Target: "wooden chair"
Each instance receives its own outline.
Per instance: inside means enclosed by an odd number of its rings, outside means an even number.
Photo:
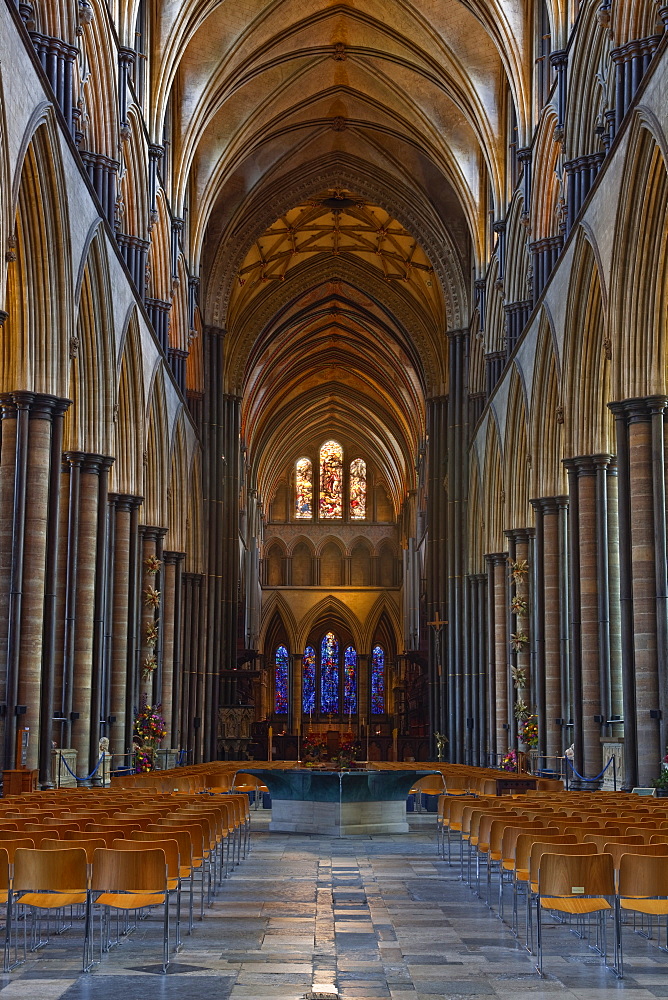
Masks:
[[[654,917],[666,916],[666,946],[660,950],[668,951],[668,866],[663,856],[624,854],[620,861],[616,907],[617,973],[621,979],[623,975],[622,918],[622,911],[639,913],[649,918],[651,935],[651,925]]]
[[[515,860],[513,872],[513,916],[512,929],[514,934],[518,937],[518,899],[523,886],[526,898],[525,931],[525,946],[529,951],[529,926],[530,922],[529,899],[531,893],[530,872],[530,858],[533,845],[539,843],[545,845],[566,845],[569,850],[578,843],[575,835],[544,832],[540,830],[534,831],[522,831],[517,838],[515,845]]]
[[[62,839],[64,844],[72,840],[76,840],[81,838],[101,840],[104,841],[106,847],[109,848],[114,840],[125,837],[124,831],[115,828],[110,830],[106,829],[102,830],[94,826],[83,831],[68,831],[63,834]]]
[[[84,910],[84,936],[82,970],[88,972],[92,963],[90,952],[90,902],[86,853],[82,848],[61,848],[56,850],[47,850],[19,848],[15,850],[7,929],[7,937],[11,941],[15,914],[26,908],[31,912],[31,942],[30,951],[34,951],[48,943],[48,923],[46,939],[37,933],[37,914],[45,911],[60,910],[69,907],[71,914],[74,906],[82,906]],[[27,917],[24,923],[24,962],[26,957]]]
[[[196,821],[189,821],[185,816],[180,819],[173,819],[163,820],[159,823],[149,825],[146,832],[155,832],[167,837],[174,833],[186,833],[190,839],[193,874],[199,872],[200,878],[200,920],[203,920],[205,893],[209,902],[211,893],[211,857],[204,831],[202,824]]]
[[[165,837],[161,840],[147,842],[142,839],[115,840],[112,845],[112,850],[152,850],[159,849],[164,852],[167,866],[167,894],[174,893],[176,897],[175,950],[181,946],[180,928],[181,885],[179,845],[177,839]]]
[[[526,945],[528,951],[533,955],[533,925],[531,917],[532,907],[532,902],[536,899],[538,891],[538,876],[542,854],[547,853],[555,853],[555,848],[548,841],[544,842],[537,840],[532,844],[529,856],[529,876],[527,884],[526,917],[527,934]],[[558,852],[565,855],[593,855],[597,853],[596,845],[589,843],[585,844],[578,841],[576,837],[575,843],[559,844]],[[562,836],[571,838],[575,835],[570,834]]]
[[[613,860],[610,854],[596,854],[588,855],[549,853],[545,852],[541,855],[538,873],[538,890],[536,898],[537,918],[537,943],[538,959],[537,970],[543,978],[543,910],[557,912],[567,917],[575,917],[581,923],[595,913],[599,917],[597,924],[596,948],[602,956],[607,967],[607,950],[605,914],[612,909],[615,892]]]
[[[109,910],[114,909],[125,912],[163,905],[163,947],[162,972],[166,973],[169,962],[169,898],[167,878],[167,865],[164,850],[155,848],[148,850],[139,848],[135,850],[115,849],[99,849],[94,853],[91,884],[93,906],[99,906],[101,910],[100,944],[103,951],[110,948],[109,921]]]
[[[85,851],[88,866],[92,864],[93,856],[96,849],[106,847],[105,839],[99,837],[85,838],[82,836],[78,837],[74,836],[75,830],[72,837],[66,841],[53,839],[46,839],[41,842],[41,850],[61,850],[65,848],[77,848]]]
[[[159,846],[167,839],[176,841],[178,847],[179,865],[179,877],[182,885],[187,881],[189,888],[189,917],[188,934],[193,932],[194,881],[195,867],[193,863],[192,853],[193,849],[192,838],[189,831],[180,830],[172,827],[167,830],[153,831],[143,831],[133,834],[132,842],[141,841]],[[167,859],[169,868],[169,857]]]
[[[593,833],[587,832],[583,839],[583,843],[594,843],[599,853],[608,853],[605,845],[610,844],[643,845],[643,839],[640,835],[622,836],[611,836],[606,833]]]

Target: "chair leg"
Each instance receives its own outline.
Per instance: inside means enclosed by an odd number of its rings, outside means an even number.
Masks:
[[[169,893],[165,892],[164,913],[163,944],[163,966],[162,971],[166,974],[169,961]]]
[[[540,977],[543,978],[542,945],[542,923],[541,914],[542,908],[540,902],[540,898],[537,894],[536,901],[536,915],[537,937],[537,951],[538,963],[536,967]]]

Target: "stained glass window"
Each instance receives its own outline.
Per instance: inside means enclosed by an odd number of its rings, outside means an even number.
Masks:
[[[299,519],[308,519],[312,518],[313,510],[313,483],[312,464],[309,458],[299,458],[296,464],[296,507],[295,516]]]
[[[350,465],[350,515],[351,519],[364,519],[366,516],[366,464],[363,459],[357,458],[352,461]]]
[[[314,647],[308,646],[304,653],[302,663],[302,705],[304,714],[312,714],[315,710],[316,678],[316,659]]]
[[[339,644],[333,632],[328,632],[324,637],[321,644],[321,712],[325,714],[338,714],[339,710]]]
[[[349,715],[357,714],[357,657],[356,650],[350,646],[345,650],[344,659],[344,714]]]
[[[342,466],[343,453],[342,448],[337,442],[330,440],[323,444],[320,450],[320,517],[325,518],[335,518],[342,517],[343,511]]]
[[[372,656],[371,683],[371,715],[379,715],[385,713],[385,652],[381,646],[377,645],[373,647]]]
[[[274,710],[276,714],[288,714],[288,652],[286,646],[282,645],[276,649],[275,658],[275,706]]]

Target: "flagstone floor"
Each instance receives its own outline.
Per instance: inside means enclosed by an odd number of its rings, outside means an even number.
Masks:
[[[433,818],[419,815],[409,835],[336,839],[267,833],[268,815],[261,812],[254,814],[253,849],[218,894],[202,923],[198,922],[164,976],[160,971],[161,923],[157,917],[146,921],[87,975],[79,974],[80,928],[54,939],[12,974],[0,977],[0,1000],[268,1000],[297,1000],[310,993],[327,995],[327,985],[336,989],[341,1000],[421,1000],[500,997],[509,1000],[602,1000],[620,992],[632,1000],[668,997],[668,955],[628,929],[625,934],[626,976],[621,982],[603,968],[599,957],[565,927],[550,925],[546,935],[545,980],[538,979],[531,958],[506,925],[458,879],[459,870],[436,859]]]

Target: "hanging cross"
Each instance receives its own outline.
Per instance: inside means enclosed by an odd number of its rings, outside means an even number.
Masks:
[[[428,622],[428,625],[435,629],[435,634],[436,656],[438,677],[440,678],[442,674],[441,655],[441,636],[442,626],[447,625],[448,621],[440,619],[440,612],[437,611],[434,621]]]

